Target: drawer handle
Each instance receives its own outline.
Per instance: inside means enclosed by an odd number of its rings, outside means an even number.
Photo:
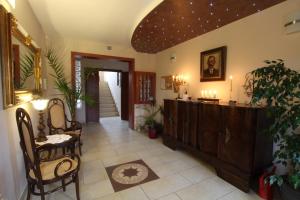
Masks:
[[[226,144],[230,141],[231,137],[231,134],[228,128],[226,128],[225,142]]]

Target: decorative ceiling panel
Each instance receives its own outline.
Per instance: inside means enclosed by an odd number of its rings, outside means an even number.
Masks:
[[[284,1],[286,0],[165,0],[148,14],[139,24],[134,31],[131,41],[132,47],[139,52],[152,53],[156,53],[198,36],[219,28],[230,23],[258,12]]]

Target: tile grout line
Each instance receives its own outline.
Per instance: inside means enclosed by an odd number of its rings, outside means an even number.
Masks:
[[[218,200],[226,196],[227,196],[232,193],[236,191],[236,189],[235,189],[231,191],[227,193],[226,193],[223,195],[217,198],[216,200]]]
[[[146,197],[147,198],[150,200],[152,200],[150,198],[144,190],[142,186],[141,185],[143,184],[139,185],[139,188],[142,190]]]

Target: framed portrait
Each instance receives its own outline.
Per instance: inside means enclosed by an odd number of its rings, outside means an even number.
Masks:
[[[221,81],[225,80],[226,68],[226,60],[227,48],[228,47],[225,46],[221,47],[202,52],[201,51],[200,77],[200,82],[215,81]]]
[[[172,90],[173,86],[173,80],[171,75],[167,76],[161,76],[161,80],[160,85],[162,87],[159,87],[163,90]]]

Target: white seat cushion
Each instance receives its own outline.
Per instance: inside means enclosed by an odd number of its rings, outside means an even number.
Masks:
[[[70,167],[70,163],[68,162],[63,163],[59,168],[58,171],[58,175],[60,176],[64,175],[69,172],[73,171],[77,168],[78,164],[78,162],[77,161],[72,159],[69,157],[65,157],[52,161],[46,162],[42,162],[40,165],[40,167],[43,181],[44,180],[50,180],[56,178],[54,172],[57,165],[64,160],[68,160],[71,161],[72,165],[71,169]],[[30,170],[29,174],[32,179],[36,179],[35,175],[33,171],[34,170]]]

